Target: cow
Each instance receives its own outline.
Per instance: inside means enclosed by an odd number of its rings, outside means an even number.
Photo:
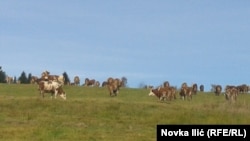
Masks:
[[[121,85],[121,80],[117,78],[115,78],[109,77],[106,82],[108,83],[106,84],[110,94],[110,96],[117,96],[117,95],[119,92]]]
[[[94,79],[85,78],[85,81],[84,86],[94,86],[96,82],[96,80]]]
[[[106,87],[107,85],[107,81],[103,81],[102,86],[102,87]]]
[[[239,93],[238,89],[234,87],[230,88],[229,88],[225,90],[225,99],[229,101],[231,103],[235,102],[237,100],[237,96]]]
[[[193,90],[193,94],[197,94],[198,88],[198,86],[195,82],[192,86]]]
[[[63,75],[51,75],[49,71],[44,71],[43,73],[42,71],[41,80],[50,81],[48,80],[55,81],[56,81],[63,85],[64,85],[65,79]]]
[[[6,76],[6,83],[9,84],[13,83],[14,79],[12,78],[14,77]]]
[[[109,91],[110,96],[117,96],[118,92],[119,94],[119,89],[117,84],[115,83],[111,83],[107,85],[107,87]]]
[[[222,86],[220,85],[216,85],[215,87],[215,91],[214,92],[216,96],[219,96],[221,94],[222,90]]]
[[[179,94],[183,101],[184,100],[192,100],[192,95],[193,95],[195,91],[195,87],[193,85],[190,87],[188,86],[186,82],[184,82],[183,84],[182,82],[181,88]]]
[[[247,85],[245,84],[240,85],[236,86],[240,94],[241,93],[247,93],[248,91],[249,90]]]
[[[75,76],[74,79],[74,85],[78,85],[76,86],[80,85],[80,80],[79,76]]]
[[[199,87],[201,92],[204,92],[204,85],[200,85],[200,87]]]
[[[98,81],[96,81],[95,84],[96,87],[100,87],[100,82]]]
[[[167,81],[166,81],[164,82],[163,83],[163,87],[169,87],[170,85],[171,84]]]
[[[54,96],[55,100],[58,94],[62,99],[66,100],[66,94],[64,90],[62,88],[62,84],[58,83],[60,82],[52,81],[39,81],[38,85],[38,89],[40,93],[40,94],[43,98],[45,97],[45,93],[51,93],[51,97],[52,99],[54,94]]]
[[[153,95],[157,97],[159,100],[160,101],[164,101],[168,100],[171,101],[172,99],[176,99],[175,92],[177,91],[172,87],[157,87],[159,88],[151,89],[150,90],[150,91],[148,95],[150,96],[154,96]]]
[[[184,100],[188,99],[186,100],[192,100],[192,96],[194,92],[193,89],[193,87],[182,87],[179,93],[181,98]]]
[[[38,77],[36,76],[31,76],[30,83],[31,84],[37,84]]]

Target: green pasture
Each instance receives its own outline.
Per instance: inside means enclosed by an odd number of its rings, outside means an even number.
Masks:
[[[38,95],[37,85],[27,84],[0,84],[0,141],[91,141],[156,141],[156,125],[159,124],[250,124],[250,94],[240,94],[236,102],[232,103],[227,102],[223,95],[216,96],[212,93],[206,92],[196,94],[191,101],[184,101],[180,99],[164,102],[159,102],[157,98],[153,96],[148,96],[149,90],[143,89],[121,88],[120,92],[117,97],[110,97],[107,88],[103,88],[76,86],[62,86],[67,94],[67,101],[64,100],[59,97],[56,99],[51,99],[49,94],[43,99]]]

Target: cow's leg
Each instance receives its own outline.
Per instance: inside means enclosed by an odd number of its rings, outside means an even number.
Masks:
[[[55,100],[56,99],[58,92],[58,90],[55,90],[54,92],[55,96]]]

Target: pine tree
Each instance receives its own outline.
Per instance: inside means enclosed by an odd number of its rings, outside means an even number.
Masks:
[[[27,84],[28,83],[28,79],[25,72],[24,71],[20,74],[22,75],[17,79],[19,80],[21,84]]]
[[[0,67],[0,83],[6,83],[6,73],[3,71],[1,65]]]
[[[64,84],[70,84],[70,80],[66,72],[63,73],[64,79],[65,79]]]

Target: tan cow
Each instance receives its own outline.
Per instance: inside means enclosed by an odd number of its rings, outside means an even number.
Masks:
[[[109,77],[106,82],[107,82],[107,87],[109,91],[110,96],[117,96],[117,95],[119,92],[121,86],[121,82],[120,79],[116,78]]]
[[[225,94],[225,99],[229,101],[231,103],[235,102],[237,99],[237,97],[239,93],[238,89],[234,87],[226,89]]]

